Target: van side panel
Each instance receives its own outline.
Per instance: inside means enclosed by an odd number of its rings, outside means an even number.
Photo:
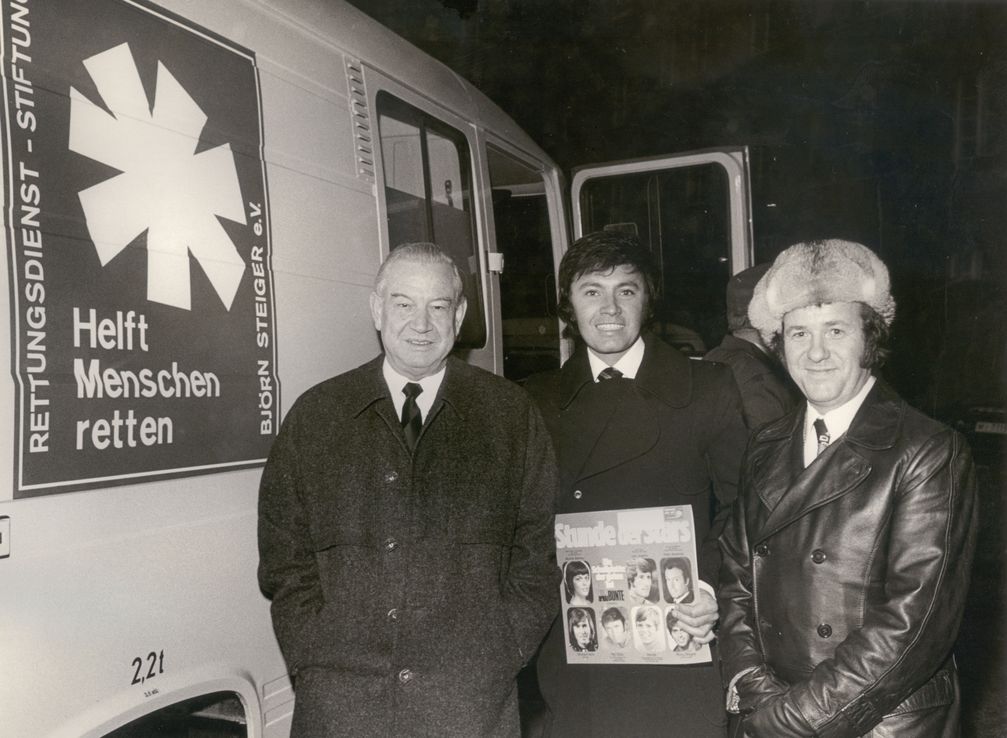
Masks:
[[[289,404],[310,385],[370,360],[381,349],[368,310],[368,298],[381,257],[378,234],[378,214],[373,183],[358,179],[342,57],[330,55],[330,77],[339,87],[323,87],[295,77],[269,60],[260,60],[266,130],[278,132],[268,136],[265,152],[272,208],[274,242],[283,246],[274,251],[273,270],[278,302],[278,329],[284,400]],[[305,124],[290,125],[293,110]],[[303,360],[283,361],[285,356],[299,357]]]
[[[97,736],[142,715],[195,695],[217,691],[236,691],[245,703],[250,735],[286,735],[292,698],[269,619],[268,604],[257,588],[256,511],[259,468],[149,481],[140,480],[66,493],[14,499],[11,482],[0,485],[0,515],[8,518],[10,555],[0,560],[0,586],[5,604],[0,629],[0,649],[8,666],[0,676],[0,711],[4,734],[23,736]],[[378,224],[379,208],[373,183],[358,175],[344,57],[338,49],[259,3],[172,3],[181,25],[225,37],[232,32],[254,56],[260,99],[261,148],[258,153],[267,199],[242,203],[250,230],[258,220],[273,249],[261,267],[275,294],[266,312],[282,390],[283,412],[309,385],[371,359],[380,349],[366,305],[381,254]],[[11,370],[0,374],[0,406],[9,420],[0,426],[0,468],[15,470],[18,459],[14,427],[16,387]],[[0,319],[0,334],[11,346],[14,314]],[[69,107],[70,79],[51,85]],[[120,2],[123,14],[147,13],[146,6]],[[52,29],[39,22],[31,29],[36,39]],[[12,288],[9,267],[0,276],[8,295]],[[8,210],[4,209],[2,229],[9,241]],[[57,222],[42,207],[42,224]],[[79,155],[67,150],[64,157],[70,166]],[[114,17],[95,21],[114,25]]]

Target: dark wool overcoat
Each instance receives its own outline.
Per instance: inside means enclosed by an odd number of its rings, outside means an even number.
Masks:
[[[778,419],[798,405],[803,398],[779,362],[751,342],[728,334],[720,344],[705,355],[704,359],[725,364],[730,368],[740,391],[746,423],[752,431],[771,421]]]
[[[724,557],[720,590],[720,639],[725,681],[749,667],[761,667],[754,678],[739,681],[741,696],[757,708],[742,721],[748,736],[781,736],[943,738],[958,735],[958,677],[951,654],[963,613],[975,541],[975,483],[971,454],[960,435],[909,407],[880,380],[870,391],[846,433],[830,445],[807,469],[803,466],[804,406],[764,428],[754,436],[743,467],[743,488],[730,523],[722,538]]]
[[[414,453],[410,453],[382,375],[381,356],[360,368],[317,385],[300,397],[285,419],[262,476],[259,505],[260,585],[272,599],[273,624],[295,685],[294,736],[508,736],[520,736],[515,676],[534,653],[556,613],[558,578],[552,528],[557,469],[550,440],[537,410],[521,387],[452,358]]]
[[[737,478],[747,437],[737,388],[728,369],[720,364],[690,360],[649,333],[644,335],[645,354],[637,378],[593,382],[586,349],[581,345],[561,370],[532,377],[525,386],[538,403],[554,440],[562,474],[557,511],[562,513],[690,504],[696,525],[700,578],[715,586],[719,556],[716,540],[724,515],[712,518],[717,509],[726,514],[736,494]],[[551,736],[603,737],[622,736],[637,738],[674,735],[692,738],[725,735],[726,721],[723,694],[716,661],[702,666],[566,664],[563,623],[558,618],[540,652],[538,671],[541,690],[551,712]]]

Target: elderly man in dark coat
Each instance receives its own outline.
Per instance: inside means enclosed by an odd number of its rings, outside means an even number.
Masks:
[[[716,583],[719,557],[716,540],[724,517],[711,518],[711,509],[726,513],[736,494],[737,477],[747,436],[737,389],[729,370],[718,364],[691,360],[642,329],[651,314],[659,277],[650,255],[633,236],[611,232],[588,234],[571,247],[560,265],[560,313],[570,330],[581,339],[572,357],[557,371],[531,377],[525,386],[539,404],[555,443],[562,473],[557,511],[563,513],[680,505],[691,506],[696,528],[700,580]],[[715,649],[714,662],[701,665],[568,664],[563,647],[563,623],[557,620],[543,646],[538,665],[539,683],[550,713],[547,735],[555,737],[625,736],[635,738],[676,735],[698,738],[726,735],[726,719]],[[708,584],[691,604],[673,604],[683,628],[703,642],[710,642],[717,609]]]
[[[952,650],[963,613],[975,540],[975,475],[969,450],[959,434],[912,409],[875,375],[894,313],[887,269],[871,250],[859,244],[834,240],[798,244],[784,251],[756,286],[749,317],[768,345],[776,346],[807,402],[788,415],[760,429],[750,445],[743,468],[743,489],[722,542],[724,554],[720,591],[720,639],[731,710],[739,710],[747,737],[778,738],[782,736],[944,738],[958,735],[959,688]]]
[[[780,417],[797,405],[801,396],[776,357],[771,354],[748,319],[748,309],[755,286],[771,265],[765,262],[735,274],[728,282],[726,293],[727,318],[729,331],[720,344],[705,355],[704,359],[726,364],[731,370],[740,391],[746,424],[753,430]]]
[[[556,612],[557,571],[551,531],[557,473],[551,443],[538,412],[523,389],[448,356],[465,312],[460,276],[452,260],[432,244],[409,244],[394,251],[380,268],[370,307],[386,353],[365,365],[315,386],[300,397],[285,419],[261,479],[259,531],[261,587],[271,597],[274,626],[296,688],[293,736],[487,736],[517,738],[520,734],[515,676],[535,651]]]

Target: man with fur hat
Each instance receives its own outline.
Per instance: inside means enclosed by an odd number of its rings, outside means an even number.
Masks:
[[[796,244],[782,253],[756,286],[748,316],[767,344],[778,352],[807,402],[754,434],[743,465],[742,488],[729,524],[720,540],[723,553],[719,593],[721,623],[719,634],[729,710],[739,713],[746,736],[902,736],[915,738],[958,736],[959,686],[952,650],[962,617],[975,541],[975,481],[970,451],[959,434],[912,409],[876,376],[895,311],[886,267],[869,249],[857,243],[832,240]]]
[[[756,285],[771,265],[764,262],[736,274],[728,282],[726,293],[727,318],[729,331],[720,344],[705,355],[704,359],[725,364],[730,368],[740,391],[746,425],[753,430],[782,416],[796,405],[800,396],[776,358],[769,353],[758,332],[748,320],[748,308]]]

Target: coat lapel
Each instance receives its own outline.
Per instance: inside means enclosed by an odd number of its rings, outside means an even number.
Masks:
[[[801,470],[779,500],[778,504],[772,509],[760,531],[759,539],[767,538],[803,515],[844,495],[856,487],[870,473],[871,465],[860,453],[842,440],[828,448],[826,452],[806,469]]]
[[[571,469],[570,483],[596,475],[631,461],[647,453],[658,443],[661,434],[660,403],[675,406],[687,406],[691,392],[691,376],[687,359],[674,349],[648,334],[644,334],[645,354],[639,371],[635,380],[609,380],[618,384],[599,386],[594,383],[586,350],[582,344],[562,369],[561,410],[566,416],[564,423],[566,427],[577,429],[575,433],[564,434],[557,449],[564,469]],[[576,401],[585,393],[590,396],[590,401]]]
[[[659,440],[660,428],[654,407],[642,401],[633,388],[625,385],[618,387],[593,387],[601,401],[590,403],[595,418],[584,417],[584,413],[578,413],[583,421],[584,449],[588,449],[588,454],[576,468],[580,468],[577,480],[590,477],[631,461],[650,451]],[[626,382],[626,380],[609,380],[617,382]]]
[[[390,432],[404,448],[408,447],[387,386],[383,374],[384,355],[381,354],[361,367],[362,371],[355,375],[355,384],[346,395],[355,401],[354,416],[361,414],[371,408],[385,422]]]
[[[782,498],[794,484],[803,467],[801,435],[799,431],[803,424],[803,412],[795,412],[768,426],[758,433],[755,440],[755,450],[752,457],[749,487],[757,492],[764,506],[770,511],[776,508]]]
[[[803,469],[803,410],[787,416],[786,422],[774,423],[758,435],[757,442],[771,444],[758,461],[762,474],[756,473],[753,481],[762,502],[770,511],[757,535],[758,540],[768,538],[800,517],[847,494],[869,476],[872,466],[865,452],[892,447],[898,434],[903,412],[902,404],[890,388],[878,381],[863,403],[846,434],[830,447],[807,468]]]
[[[641,439],[619,427],[626,422],[620,399],[625,393],[616,390],[615,385],[595,386],[586,351],[581,345],[561,370],[561,412],[564,418],[564,427],[576,430],[561,435],[555,439],[566,483],[573,485],[576,481],[601,472],[621,463],[630,455],[634,456],[643,452],[629,447],[622,441],[628,440],[629,446],[635,446]]]

